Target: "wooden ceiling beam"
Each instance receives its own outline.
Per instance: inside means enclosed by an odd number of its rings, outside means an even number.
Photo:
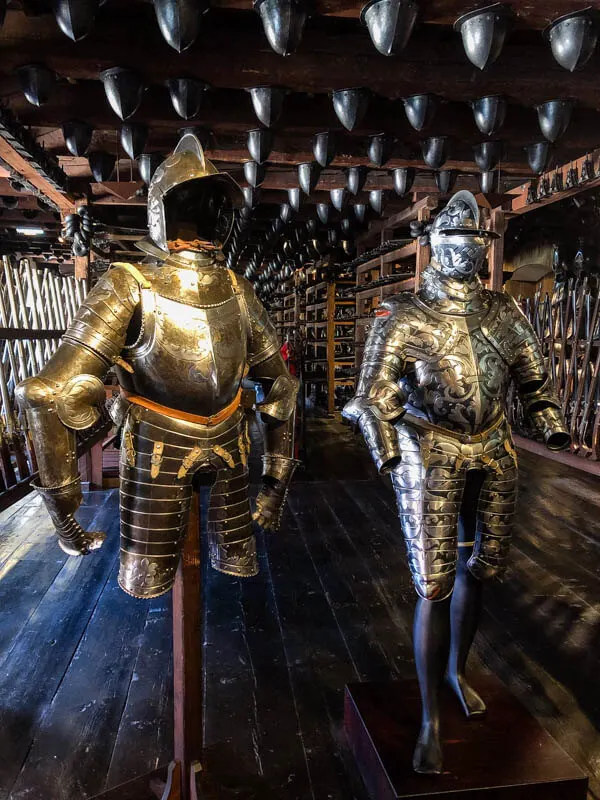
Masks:
[[[527,202],[530,188],[536,189],[539,180],[528,181],[511,190],[512,199],[503,205],[502,210],[506,211],[508,216],[518,216],[535,211],[540,208],[577,196],[600,186],[600,149],[591,155],[594,163],[595,177],[585,182],[571,188],[566,188],[562,191],[556,192],[533,203]],[[566,185],[567,172],[573,165],[577,170],[580,177],[585,157],[563,164],[557,168],[563,175],[563,181]]]
[[[64,213],[70,213],[74,208],[74,200],[68,195],[60,191],[36,169],[34,164],[25,159],[6,139],[0,136],[0,158],[52,202]]]

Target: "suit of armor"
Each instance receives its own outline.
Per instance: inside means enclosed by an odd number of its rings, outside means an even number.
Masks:
[[[275,331],[249,283],[225,268],[220,248],[214,239],[240,189],[225,175],[220,174],[204,157],[196,137],[185,135],[173,154],[156,171],[149,189],[149,249],[160,258],[139,266],[118,262],[102,277],[86,298],[55,355],[37,376],[22,383],[17,392],[30,422],[39,465],[39,489],[52,516],[63,550],[77,556],[101,546],[103,534],[83,531],[73,516],[82,499],[76,459],[76,432],[95,423],[104,394],[102,379],[113,366],[122,392],[110,411],[121,435],[120,470],[121,550],[119,585],[132,596],[150,598],[168,591],[173,584],[187,523],[194,479],[212,486],[208,520],[210,561],[217,570],[240,576],[255,575],[258,569],[248,493],[248,457],[250,446],[246,416],[241,406],[242,381],[247,375],[263,384],[266,397],[260,405],[265,433],[263,487],[258,497],[255,518],[263,527],[277,529],[289,482],[297,462],[293,458],[293,428],[297,381],[288,372],[281,357]]]
[[[459,574],[461,582],[453,612],[456,628],[451,651],[458,660],[447,668],[468,714],[481,713],[485,706],[464,681],[464,667],[474,628],[469,604],[477,593],[479,580],[502,575],[505,569],[513,522],[517,488],[517,461],[505,408],[510,381],[515,381],[527,420],[534,434],[552,449],[563,449],[570,441],[535,333],[513,299],[504,293],[485,290],[477,274],[483,265],[490,233],[479,228],[479,211],[473,195],[459,191],[436,218],[431,230],[432,262],[424,271],[418,294],[403,293],[382,303],[366,344],[356,396],[344,409],[344,415],[359,425],[379,471],[391,474],[412,575],[419,598],[415,634],[416,659],[423,692],[425,726],[437,726],[435,693],[425,675],[432,672],[431,665],[448,664],[448,648],[438,649],[444,637],[459,559],[459,545],[465,555]],[[415,770],[423,772],[440,772],[441,758],[436,732],[423,732],[415,756]],[[470,541],[459,542],[459,521],[466,530],[465,519],[471,520]],[[470,499],[474,479],[478,489],[469,509],[465,504],[465,489]],[[457,608],[469,594],[471,598],[462,611]]]

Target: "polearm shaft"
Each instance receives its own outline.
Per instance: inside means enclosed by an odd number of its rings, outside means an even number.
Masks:
[[[49,278],[50,274],[50,269],[44,269],[41,285],[42,299],[42,305],[46,312],[47,318],[48,330],[57,330],[59,326],[58,327],[53,300],[50,291],[50,282]],[[53,339],[50,341],[52,354],[55,353],[59,343],[59,339]]]
[[[569,410],[569,403],[576,383],[579,354],[580,331],[582,330],[582,322],[586,306],[585,299],[587,292],[587,276],[584,276],[577,291],[572,298],[573,311],[570,341],[571,341],[570,356],[566,360],[566,370],[564,392],[562,405],[564,414],[568,416]]]
[[[40,281],[39,270],[31,265],[29,261],[27,269],[30,276],[30,282],[35,296],[38,302],[34,304],[37,308],[37,328],[43,330],[47,330],[51,327],[48,323],[48,319],[44,302],[42,287]],[[48,360],[53,355],[53,342],[49,340],[45,341],[46,349],[46,356]]]
[[[587,337],[584,354],[581,366],[581,372],[570,427],[571,436],[578,446],[582,447],[584,443],[582,436],[582,424],[578,424],[580,415],[585,414],[588,405],[593,402],[593,398],[588,394],[586,401],[586,409],[582,409],[582,405],[586,386],[586,378],[589,371],[592,351],[594,344],[594,333],[596,329],[600,312],[600,291],[597,296],[591,316],[588,321],[587,330]],[[588,382],[588,389],[592,383]]]
[[[39,300],[40,300],[39,281],[36,281],[37,277],[37,271],[33,269],[32,265],[28,259],[22,259],[21,263],[24,267],[24,272],[28,290],[32,299],[31,308],[32,329],[41,331],[42,327],[40,323],[40,314],[41,310]],[[46,340],[43,344],[43,363],[45,364],[49,359],[51,355],[50,343]]]
[[[29,330],[32,330],[33,326],[29,316],[21,279],[20,268],[14,270],[14,281],[18,303],[22,311],[22,316],[24,327]],[[35,365],[32,374],[36,374],[41,370],[45,363],[40,341],[35,341],[32,345],[34,356],[34,361]]]
[[[78,307],[73,283],[75,279],[69,276],[66,283],[67,291],[71,313],[71,321],[76,314]]]
[[[13,359],[14,357],[14,352],[16,352],[19,368],[19,380],[25,379],[28,375],[27,367],[22,340],[17,339],[14,343]],[[0,323],[5,327],[9,327],[10,317],[2,294],[0,292]]]
[[[15,294],[16,286],[14,283],[14,277],[15,273],[11,266],[9,258],[3,255],[3,263],[7,294],[10,312],[12,319],[12,325],[16,328],[22,328],[26,329],[29,327],[26,316],[26,309],[22,306],[20,315]],[[28,357],[28,363],[26,373],[27,377],[34,375],[37,371],[37,367],[33,345],[30,340],[25,340],[25,347]]]

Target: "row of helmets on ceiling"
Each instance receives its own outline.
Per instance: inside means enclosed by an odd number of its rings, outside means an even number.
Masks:
[[[252,160],[244,164],[245,178],[255,188],[264,180],[265,166],[274,144],[273,126],[282,113],[286,89],[273,86],[259,86],[248,89],[257,118],[265,127],[248,131],[247,146]],[[526,147],[530,168],[539,175],[546,169],[550,156],[549,142],[555,142],[567,129],[574,104],[574,100],[560,98],[536,105],[539,125],[546,141],[532,143]],[[123,120],[132,116],[140,107],[145,85],[134,71],[123,67],[113,67],[100,74],[110,108]],[[140,171],[143,181],[148,182],[162,156],[156,153],[144,153],[149,131],[144,123],[130,122],[121,127],[121,143],[126,154],[132,159],[140,159]],[[334,111],[345,129],[351,131],[361,123],[366,114],[370,96],[369,90],[362,88],[335,90],[332,95]],[[202,94],[208,89],[207,85],[193,78],[169,79],[168,84],[174,108],[184,119],[190,119],[199,112]],[[315,137],[313,146],[315,161],[299,166],[300,187],[311,186],[307,193],[314,189],[322,168],[329,166],[335,156],[335,135],[331,132],[319,132]],[[26,98],[34,104],[39,106],[48,100],[56,75],[44,65],[28,64],[17,69]],[[504,124],[507,105],[506,98],[500,95],[488,95],[471,102],[475,123],[480,131],[489,136],[495,134]],[[417,132],[424,129],[432,122],[439,100],[434,94],[415,94],[402,100],[408,122]],[[67,149],[73,156],[83,156],[90,146],[93,130],[92,126],[81,120],[73,119],[63,122],[63,133]],[[434,136],[423,140],[421,146],[424,164],[438,171],[448,159],[448,136]],[[481,142],[474,147],[474,160],[483,173],[493,170],[502,157],[503,143],[498,140]],[[383,167],[391,157],[395,140],[383,133],[370,136],[367,151],[371,162],[377,167]],[[116,156],[105,151],[97,150],[89,154],[90,168],[96,181],[108,180],[115,166]],[[209,142],[207,132],[199,128],[205,148]]]
[[[460,34],[466,55],[475,66],[482,69],[497,59],[501,52],[514,16],[510,4],[495,3],[468,12],[457,19],[453,28]],[[419,15],[420,7],[418,0],[370,0],[362,9],[360,17],[367,30],[376,49],[387,56],[401,52],[409,40]],[[570,71],[581,66],[588,60],[595,48],[600,27],[599,16],[595,10],[586,8],[560,17],[553,21],[544,32],[556,61]],[[311,6],[308,0],[254,0],[254,8],[260,16],[265,34],[273,50],[283,56],[293,53],[300,43]],[[191,46],[199,33],[202,17],[208,9],[208,0],[153,0],[154,7],[159,28],[166,42],[179,52]],[[97,11],[106,0],[55,0],[53,5],[56,19],[61,30],[74,41],[84,38],[92,29]]]

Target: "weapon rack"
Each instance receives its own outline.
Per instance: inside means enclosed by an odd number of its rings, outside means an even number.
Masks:
[[[48,268],[39,269],[29,258],[13,259],[5,255],[2,259],[0,274],[0,509],[7,507],[29,491],[37,466],[26,425],[26,417],[20,414],[16,406],[14,393],[17,382],[36,374],[53,354],[65,329],[73,318],[87,291],[87,283],[72,276],[61,276],[56,269]]]
[[[530,320],[543,346],[550,373],[553,377],[572,438],[572,450],[576,455],[596,461],[600,459],[600,294],[596,282],[591,283],[586,275],[557,286],[552,295],[538,292],[534,298],[522,302],[523,309]],[[518,406],[515,410],[514,426],[519,430],[523,429]]]
[[[306,303],[306,342],[304,382],[308,400],[316,407],[320,407],[329,415],[334,415],[336,408],[336,389],[354,385],[354,359],[353,351],[348,353],[350,344],[354,342],[355,312],[355,300],[346,292],[354,286],[353,281],[347,280],[310,282],[310,276],[307,272]]]

